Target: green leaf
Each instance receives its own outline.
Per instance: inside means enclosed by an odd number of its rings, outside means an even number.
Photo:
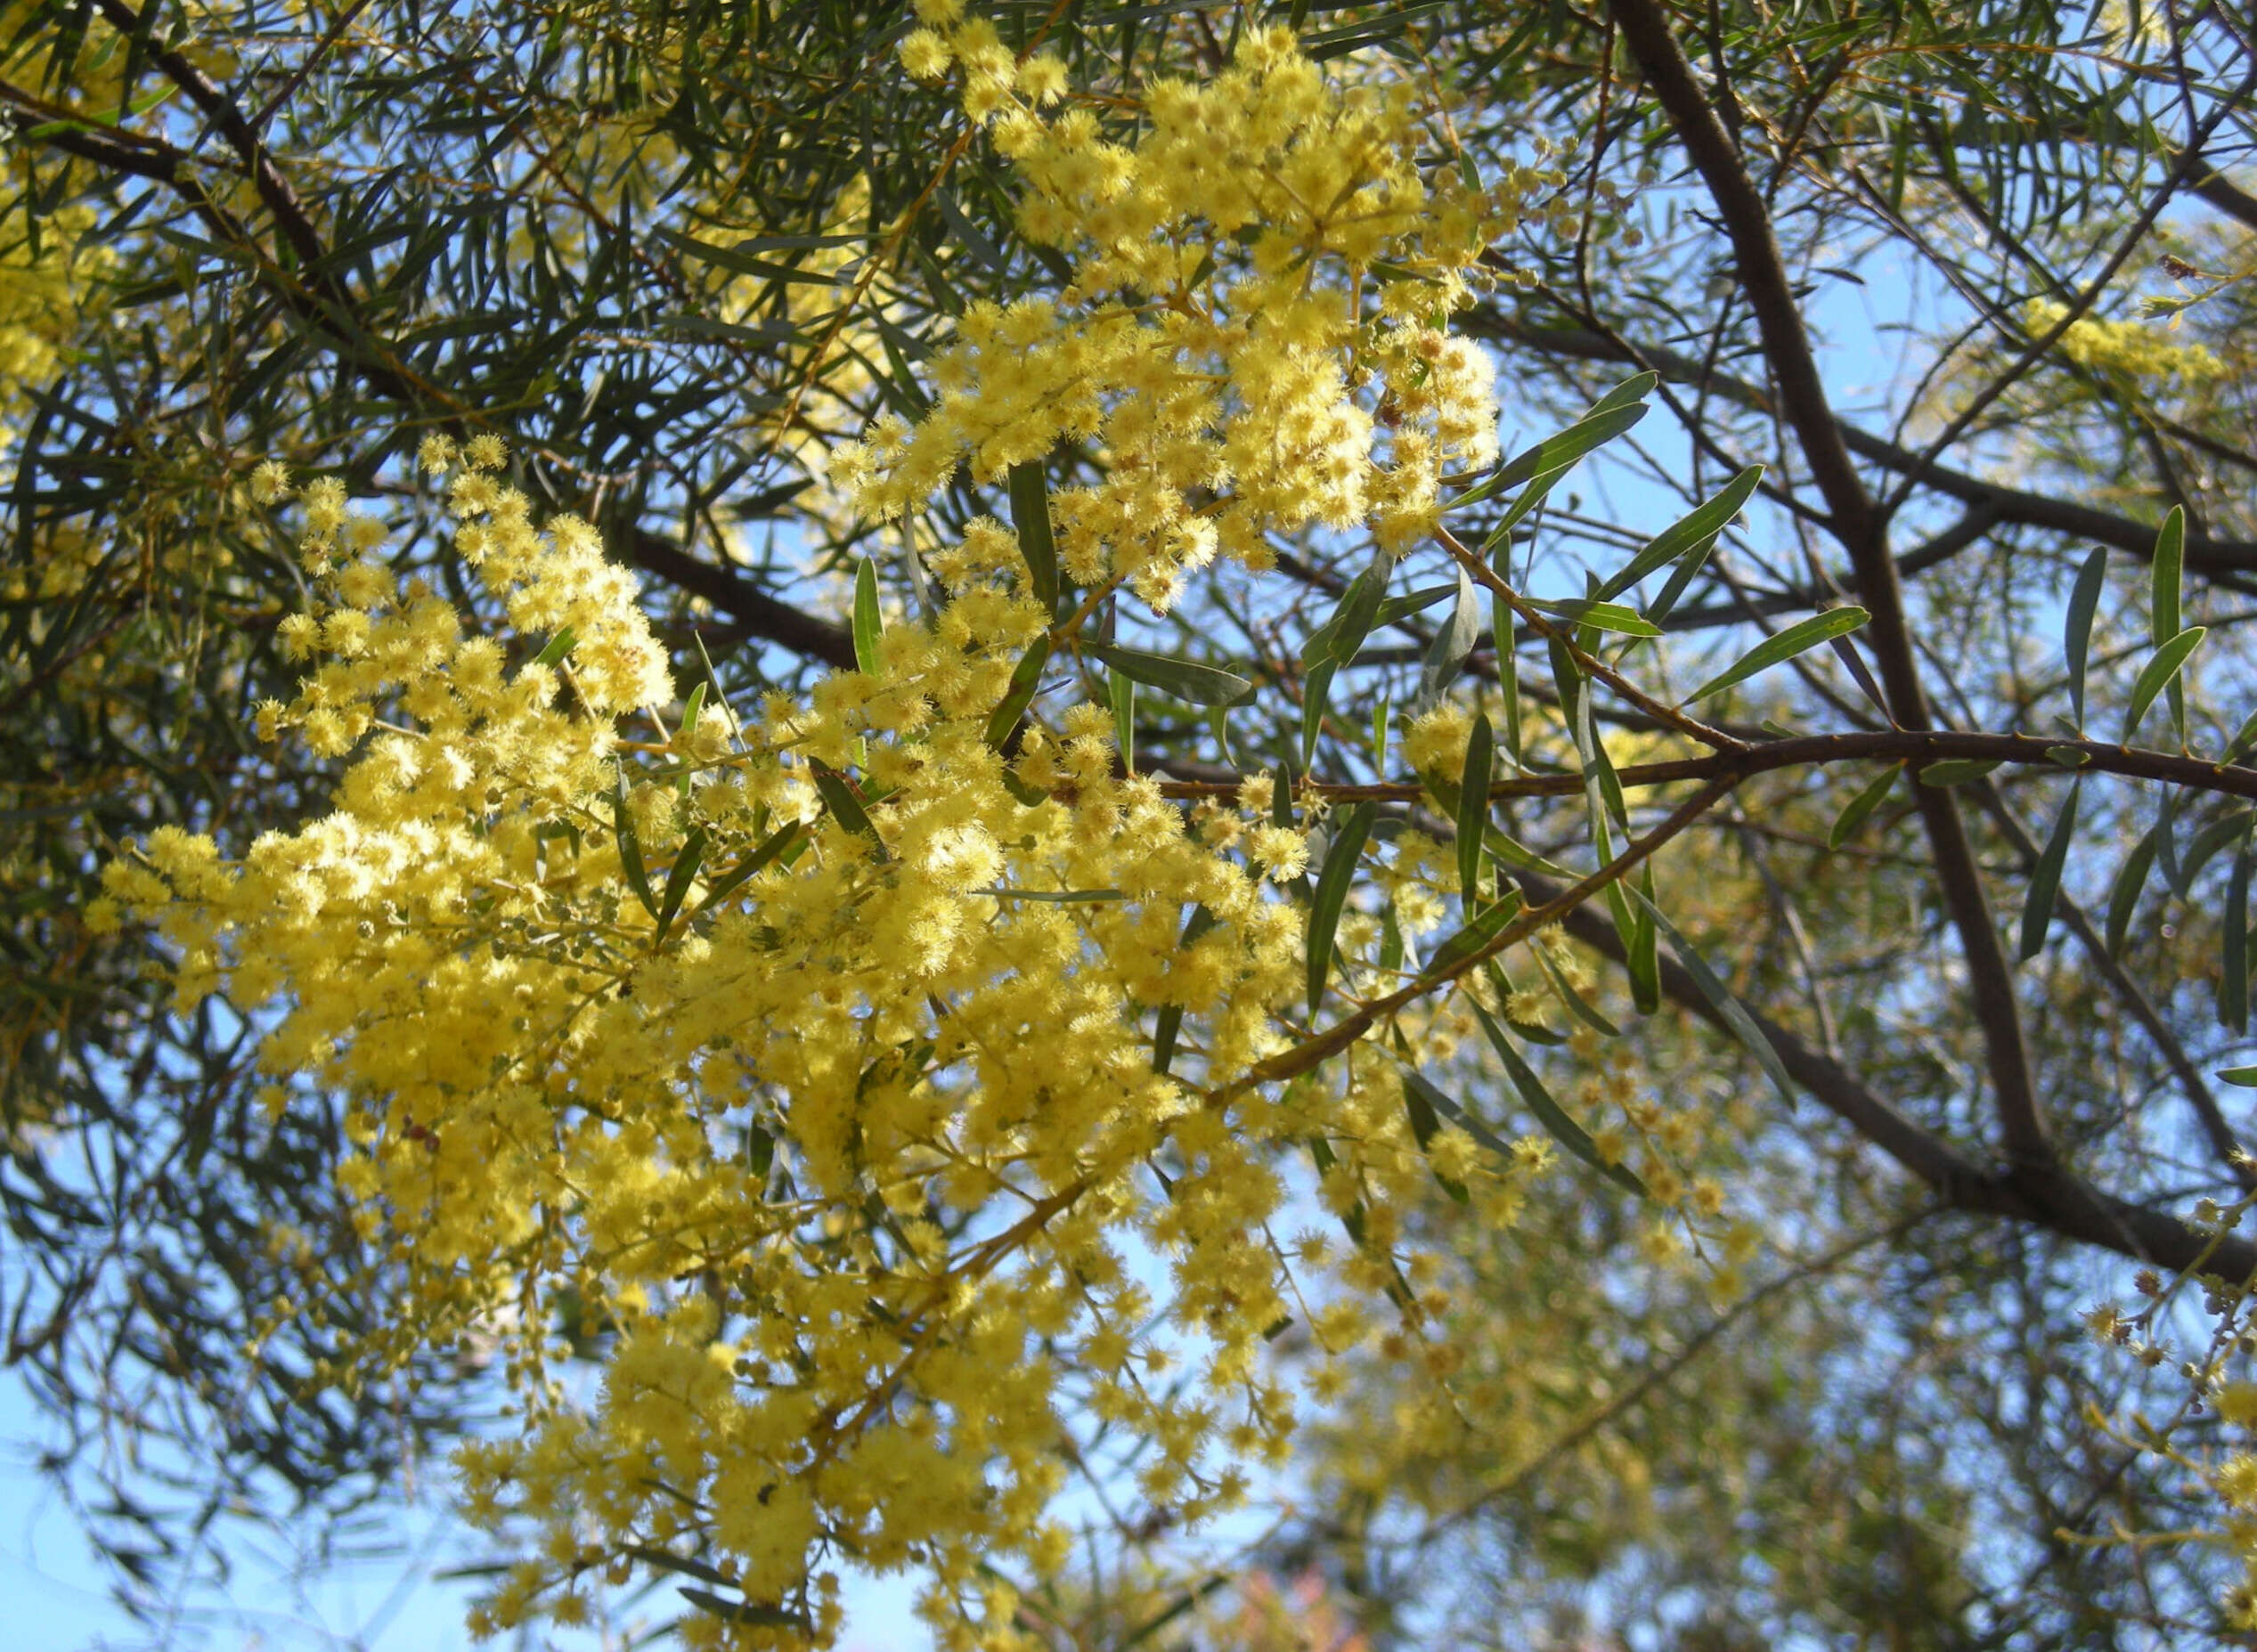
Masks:
[[[1052,647],[1047,634],[1038,637],[1014,667],[1004,697],[990,716],[985,732],[986,742],[992,750],[1002,751],[1014,730],[1039,692],[1041,676]]]
[[[1374,563],[1350,582],[1327,621],[1305,638],[1300,655],[1305,669],[1313,669],[1326,659],[1345,663],[1354,659],[1389,605],[1381,601],[1387,580],[1387,572]]]
[[[1764,670],[1863,626],[1870,616],[1862,607],[1846,606],[1813,615],[1764,640],[1726,671],[1686,696],[1688,703],[1706,698]]]
[[[2180,635],[2185,526],[2184,509],[2174,506],[2159,532],[2151,577],[2151,640],[2160,649],[2171,647]],[[2173,729],[2182,749],[2187,742],[2187,715],[2183,686],[2174,671],[2166,677],[2169,709]],[[2131,736],[2128,731],[2123,741],[2129,745]]]
[[[656,916],[656,905],[648,880],[623,776],[615,775],[614,818],[615,838],[622,867],[635,895],[647,912]]]
[[[2135,682],[2127,707],[2121,743],[2129,746],[2145,713],[2164,685],[2173,683],[2189,656],[2206,635],[2206,627],[2196,626],[2179,632],[2159,647],[2142,670]]]
[[[876,858],[882,861],[889,858],[884,842],[848,777],[819,761],[810,762],[816,788],[828,812],[845,830],[868,837],[876,847]]]
[[[1660,375],[1653,370],[1642,370],[1626,378],[1613,387],[1593,403],[1585,418],[1642,403],[1658,385]]]
[[[1617,603],[1586,598],[1560,601],[1528,599],[1528,606],[1538,611],[1579,625],[1588,625],[1596,630],[1642,639],[1658,638],[1663,634],[1659,629],[1634,611]]]
[[[1459,674],[1478,640],[1480,617],[1478,588],[1463,569],[1458,570],[1455,602],[1449,620],[1438,631],[1423,659],[1419,695],[1422,704],[1431,704]]]
[[[705,912],[734,892],[792,845],[803,829],[801,822],[792,821],[775,830],[757,846],[743,863],[706,891],[696,909],[698,914]]]
[[[2069,848],[2073,842],[2082,782],[2081,777],[2074,780],[2060,815],[2033,870],[2021,919],[2018,962],[2027,962],[2042,949]]]
[[[1415,1078],[1428,1090],[1436,1088],[1406,1068],[1401,1075],[1404,1080],[1407,1120],[1411,1127],[1416,1145],[1423,1152],[1441,1127],[1441,1119],[1430,1097],[1411,1082]]]
[[[2257,1087],[2257,1066],[2245,1066],[2219,1070],[2213,1075],[2225,1083],[2244,1087]]]
[[[1423,1153],[1441,1127],[1445,1109],[1454,1121],[1463,1114],[1443,1091],[1407,1065],[1401,1070],[1406,1111],[1416,1143]],[[1457,1203],[1470,1203],[1470,1192],[1463,1184],[1435,1170],[1436,1180]]]
[[[1670,942],[1673,951],[1722,1018],[1772,1081],[1783,1101],[1792,1106],[1795,1088],[1775,1048],[1726,985],[1656,904],[1639,894]]]
[[[2152,565],[2150,583],[2151,642],[2159,647],[2182,634],[2180,608],[2185,533],[2185,512],[2174,505],[2159,532]]]
[[[694,687],[686,703],[679,730],[679,737],[686,741],[694,735],[701,718],[703,707],[710,684],[702,682]]]
[[[1479,909],[1484,829],[1489,817],[1489,796],[1494,753],[1494,738],[1488,717],[1484,713],[1478,716],[1469,742],[1461,781],[1456,821],[1456,851],[1463,909],[1470,913]]]
[[[2238,844],[2228,883],[2222,919],[2222,964],[2218,993],[2218,1016],[2222,1026],[2237,1036],[2246,1032],[2249,1013],[2248,901],[2252,871],[2252,845],[2245,834]]]
[[[701,864],[709,840],[705,827],[694,827],[687,836],[669,874],[656,916],[651,948],[655,954],[663,944],[670,928],[680,911]]]
[[[1418,613],[1454,594],[1459,588],[1454,583],[1424,588],[1401,597],[1388,598],[1379,604],[1374,615],[1373,629],[1384,628]]]
[[[1620,1029],[1585,998],[1567,978],[1565,974],[1540,948],[1535,952],[1540,966],[1557,996],[1573,1016],[1606,1038],[1620,1037]]]
[[[1337,671],[1339,663],[1331,657],[1321,660],[1308,672],[1303,684],[1303,701],[1301,709],[1300,756],[1304,770],[1313,766],[1315,749],[1322,730],[1323,719],[1328,705],[1330,686]]]
[[[2189,884],[2211,858],[2247,827],[2253,818],[2257,818],[2257,810],[2242,807],[2212,821],[2196,833],[2181,859],[2180,878]]]
[[[1513,1147],[1486,1124],[1461,1106],[1445,1092],[1416,1074],[1407,1065],[1402,1070],[1406,1086],[1415,1078],[1422,1086],[1421,1097],[1431,1110],[1467,1134],[1479,1145],[1509,1162],[1513,1156]]]
[[[1357,861],[1377,817],[1377,802],[1367,801],[1355,806],[1335,833],[1321,868],[1310,909],[1308,931],[1307,980],[1308,1010],[1313,1020],[1322,1004],[1331,967],[1338,924],[1357,870]]]
[[[1012,466],[1008,471],[1007,488],[1014,525],[1030,574],[1030,590],[1046,612],[1055,612],[1061,589],[1045,467],[1038,460]]]
[[[1253,690],[1251,680],[1226,671],[1185,659],[1095,641],[1081,644],[1083,651],[1137,682],[1195,704],[1209,706],[1228,706],[1244,698]]]
[[[2000,760],[1944,759],[1929,763],[1919,770],[1918,778],[1920,784],[1935,787],[1947,787],[1971,783],[1989,774],[2000,766]]]
[[[835,285],[843,279],[836,273],[807,270],[753,256],[737,246],[725,247],[698,240],[663,227],[655,228],[656,235],[687,256],[709,264],[730,273],[771,281]]]
[[[1703,560],[1720,533],[1740,514],[1766,473],[1764,465],[1755,465],[1742,471],[1715,495],[1652,540],[1626,566],[1601,584],[1597,594],[1601,600],[1611,600],[1658,569],[1693,552]]]
[[[2069,745],[2052,745],[2046,749],[2045,755],[2050,761],[2065,769],[2074,770],[2087,767],[2090,761],[2090,753]]]
[[[1517,657],[1517,620],[1512,607],[1502,594],[1492,595],[1493,639],[1495,665],[1503,705],[1504,750],[1517,769],[1522,766],[1522,724]]]
[[[1650,410],[1642,401],[1634,400],[1610,404],[1604,398],[1581,421],[1512,456],[1490,475],[1451,502],[1460,507],[1492,498],[1534,480],[1544,479],[1545,486],[1590,452],[1633,428]],[[1645,384],[1642,395],[1658,380],[1657,375],[1641,374],[1625,385]]]
[[[1626,970],[1630,982],[1634,1007],[1642,1014],[1652,1015],[1659,1010],[1661,999],[1657,931],[1652,911],[1653,888],[1650,861],[1638,868],[1638,885],[1644,903],[1638,910],[1626,941]]]
[[[2064,647],[2074,725],[2080,729],[2083,728],[2087,670],[2091,628],[2105,583],[2106,549],[2099,546],[2091,552],[2080,570],[2068,605],[2065,625]]]
[[[1161,1009],[1155,1020],[1153,1066],[1154,1072],[1165,1075],[1171,1066],[1184,1012],[1180,1005],[1167,1005]],[[1205,906],[1195,906],[1190,914],[1174,952],[1181,958],[1193,944],[1216,926],[1218,920]]]
[[[1829,834],[1829,849],[1837,850],[1854,834],[1892,791],[1902,770],[1902,764],[1893,764],[1860,791],[1845,807],[1836,819]]]
[[[1509,889],[1442,944],[1429,958],[1420,974],[1420,981],[1431,981],[1444,977],[1490,945],[1495,938],[1521,911],[1524,902],[1519,889]]]
[[[2220,761],[2221,764],[2229,765],[2238,763],[2253,747],[2257,747],[2257,712],[2253,712],[2245,720],[2228,744]]]
[[[2112,886],[2104,929],[2105,948],[2111,957],[2120,956],[2129,927],[2157,853],[2158,828],[2151,828],[2134,846]]]
[[[1524,1105],[1543,1128],[1572,1154],[1626,1190],[1643,1198],[1647,1192],[1643,1184],[1626,1165],[1607,1163],[1589,1133],[1558,1104],[1490,1013],[1477,1000],[1467,995],[1492,1048],[1496,1052]]]
[[[854,655],[859,671],[876,677],[879,670],[883,625],[875,565],[869,557],[862,557],[859,562],[855,579],[851,628]]]
[[[1389,755],[1390,717],[1390,694],[1383,688],[1375,700],[1373,712],[1372,753],[1374,773],[1383,778],[1386,773]]]
[[[573,629],[568,625],[560,629],[542,648],[535,657],[534,664],[554,667],[566,658],[576,643],[577,638]]]
[[[1106,686],[1108,702],[1112,713],[1117,748],[1126,770],[1133,774],[1135,767],[1135,684],[1133,680],[1118,671],[1108,671]]]
[[[2190,899],[2191,888],[2177,843],[2178,816],[2184,794],[2176,787],[2164,788],[2158,803],[2155,826],[2156,861],[2171,891],[2182,900]]]

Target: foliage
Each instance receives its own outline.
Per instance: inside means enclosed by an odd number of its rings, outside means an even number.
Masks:
[[[84,1441],[189,1442],[201,1503],[94,1512],[139,1597],[239,1493],[346,1507],[507,1384],[517,1430],[455,1445],[465,1505],[516,1563],[481,1611],[490,1627],[597,1613],[599,1581],[675,1579],[695,1644],[795,1645],[836,1634],[843,1567],[917,1567],[949,1645],[1274,1637],[1291,1575],[1309,1633],[1512,1644],[1661,1633],[1694,1644],[2106,1644],[2250,1627],[2245,1215],[2257,1179],[2212,1072],[2248,1032],[2247,505],[2249,199],[2230,178],[2257,77],[2240,17],[2030,6],[1335,8],[535,4],[495,11],[20,0],[0,14],[8,149],[6,728],[11,1348]],[[1174,1535],[1275,1486],[1296,1491],[1233,1591]],[[1904,359],[1874,405],[1842,387],[1877,374],[1862,288]],[[1105,1507],[1109,1558],[1076,1560],[1069,1510]]]

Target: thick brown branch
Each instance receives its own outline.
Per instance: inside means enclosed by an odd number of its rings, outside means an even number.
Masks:
[[[2241,1281],[2257,1271],[2257,1244],[2229,1235],[2220,1240],[2169,1214],[2137,1206],[2099,1191],[2055,1166],[2033,1166],[1993,1172],[1901,1113],[1849,1070],[1788,1030],[1750,1010],[1791,1078],[1819,1103],[1934,1191],[1947,1208],[2006,1217],[2173,1272],[2191,1267]],[[1579,907],[1567,915],[1562,924],[1574,938],[1620,964],[1626,956],[1611,921],[1595,910]],[[1661,968],[1661,989],[1668,999],[1722,1029],[1724,1021],[1689,972],[1666,956]],[[1520,879],[1531,902],[1549,899],[1553,885],[1526,875]]]
[[[854,668],[855,659],[851,634],[845,628],[798,609],[765,592],[740,572],[690,556],[670,540],[638,526],[631,533],[629,550],[636,565],[733,616],[743,631],[842,671]]]
[[[1918,766],[1945,759],[2060,768],[2056,753],[2084,760],[2074,768],[2257,801],[2257,769],[2207,761],[2198,758],[2090,740],[2053,739],[2025,735],[1935,730],[1883,729],[1770,740],[1710,755],[1622,767],[1617,777],[1625,788],[1729,779],[1736,782],[1764,772],[1848,762],[1897,761]],[[1585,777],[1573,771],[1499,779],[1491,787],[1492,798],[1582,795]],[[1309,781],[1309,788],[1332,802],[1417,802],[1426,793],[1414,782],[1332,785]],[[1242,778],[1232,770],[1228,779],[1197,777],[1163,783],[1163,792],[1184,798],[1234,794]],[[1147,766],[1189,770],[1160,755]]]
[[[1609,10],[1713,199],[1734,252],[1738,281],[1755,314],[1783,414],[1829,512],[1829,525],[1848,556],[1862,599],[1872,614],[1871,636],[1891,715],[1902,728],[1926,729],[1931,723],[1883,517],[1855,472],[1826,393],[1763,196],[1742,167],[1735,146],[1701,90],[1656,0],[1609,0]],[[2037,1095],[2011,978],[1962,818],[1949,793],[1921,787],[1916,801],[1934,852],[1935,874],[1961,945],[2008,1152],[2016,1165],[2041,1165],[2051,1158],[2049,1135]]]

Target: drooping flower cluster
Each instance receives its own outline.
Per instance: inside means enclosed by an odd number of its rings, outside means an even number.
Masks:
[[[155,916],[190,1001],[216,989],[270,1021],[264,1065],[354,1099],[346,1183],[415,1282],[396,1325],[371,1338],[358,1381],[403,1363],[409,1351],[506,1329],[524,1427],[460,1453],[469,1514],[541,1539],[482,1612],[487,1627],[584,1614],[588,1584],[639,1560],[707,1583],[693,1636],[744,1646],[824,1643],[838,1626],[835,1564],[928,1569],[928,1611],[949,1644],[1008,1644],[1014,1602],[984,1563],[1004,1552],[1055,1571],[1067,1540],[1052,1518],[1067,1405],[1151,1443],[1137,1485],[1172,1520],[1230,1504],[1292,1429],[1294,1405],[1260,1355],[1297,1306],[1275,1215],[1286,1151],[1316,1142],[1323,1200],[1360,1235],[1352,1255],[1296,1252],[1414,1325],[1434,1311],[1395,1245],[1434,1170],[1497,1222],[1546,1154],[1479,1155],[1457,1130],[1414,1127],[1389,1062],[1270,1092],[1246,1080],[1293,1035],[1304,986],[1303,914],[1278,888],[1308,864],[1302,827],[1259,798],[1190,815],[1120,763],[1104,708],[1074,704],[1013,727],[998,707],[1071,629],[1032,599],[1015,536],[984,520],[941,559],[952,596],[930,623],[886,629],[865,666],[738,714],[674,692],[630,582],[574,518],[536,525],[495,442],[431,439],[421,457],[445,483],[457,549],[512,645],[377,559],[387,531],[326,479],[305,488],[302,557],[320,599],[281,632],[307,672],[297,696],[260,708],[260,728],[346,761],[332,814],[224,859],[212,841],[162,832],[109,873],[111,907]],[[1258,563],[1267,534],[1323,521],[1400,537],[1432,509],[1442,461],[1495,451],[1479,358],[1441,330],[1483,240],[1481,197],[1456,182],[1430,196],[1411,167],[1413,103],[1400,89],[1339,94],[1277,34],[1258,36],[1215,87],[1156,89],[1150,135],[1122,151],[1072,110],[1047,126],[1030,110],[1055,89],[1040,59],[1002,73],[976,23],[938,35],[1030,183],[1030,231],[1080,258],[1074,291],[966,318],[930,419],[881,431],[854,462],[872,509],[915,511],[966,461],[982,478],[1074,438],[1099,444],[1105,480],[1056,497],[1064,571],[1087,584],[1128,582],[1157,605],[1215,548]],[[572,1396],[548,1375],[558,1330],[603,1350],[601,1393]],[[1367,1320],[1337,1301],[1314,1314],[1320,1346],[1345,1352]],[[1407,834],[1394,852],[1400,877],[1430,876],[1436,846]],[[1134,1260],[1166,1259],[1165,1313]],[[1359,957],[1377,939],[1351,919],[1342,938]],[[1150,1380],[1190,1356],[1196,1381]]]
[[[1438,521],[1438,483],[1446,465],[1480,466],[1495,457],[1495,412],[1488,359],[1446,324],[1470,296],[1485,246],[1520,210],[1517,185],[1479,189],[1453,170],[1430,182],[1414,167],[1422,114],[1412,88],[1395,83],[1345,90],[1328,84],[1282,28],[1251,35],[1228,70],[1206,85],[1169,80],[1146,90],[1134,142],[1117,142],[1091,107],[1042,113],[1062,85],[1060,65],[1039,53],[1017,62],[988,23],[929,0],[903,57],[916,73],[961,69],[967,112],[983,120],[1023,184],[1022,230],[1071,258],[1073,278],[1057,295],[972,307],[935,369],[939,404],[914,426],[884,419],[846,468],[873,517],[918,511],[964,463],[982,480],[1079,443],[1101,462],[1102,479],[1056,495],[1063,568],[1082,586],[1124,582],[1158,610],[1173,603],[1186,575],[1221,552],[1258,568],[1269,565],[1268,533],[1368,525],[1384,548],[1401,550]]]

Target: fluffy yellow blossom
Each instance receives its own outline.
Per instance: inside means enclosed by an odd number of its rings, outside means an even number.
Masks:
[[[1438,1380],[1458,1357],[1422,1327],[1449,1306],[1406,1241],[1438,1168],[1499,1220],[1551,1149],[1531,1139],[1500,1163],[1455,1128],[1414,1137],[1398,1076],[1382,1059],[1284,1086],[1263,1082],[1308,1010],[1303,910],[1284,888],[1307,871],[1313,796],[1277,825],[1267,780],[1198,818],[1120,764],[1106,707],[1039,704],[1008,741],[1014,680],[1075,655],[1085,615],[1035,601],[1016,533],[978,517],[932,557],[948,597],[927,623],[892,623],[862,670],[683,729],[667,664],[628,576],[576,517],[537,521],[495,436],[420,444],[493,633],[373,554],[387,531],[330,476],[309,481],[297,503],[314,602],[279,627],[299,691],[257,709],[257,729],[338,761],[330,808],[298,830],[235,846],[161,834],[107,871],[105,922],[129,908],[158,923],[185,1001],[213,991],[273,1008],[259,1059],[271,1074],[349,1098],[346,1189],[408,1283],[399,1321],[365,1339],[353,1380],[387,1373],[425,1345],[506,1343],[521,1395],[517,1431],[458,1451],[465,1511],[536,1541],[479,1611],[485,1630],[583,1615],[583,1572],[694,1540],[750,1610],[700,1626],[715,1645],[826,1645],[837,1632],[834,1556],[876,1571],[924,1566],[945,1619],[993,1554],[1054,1564],[1067,1384],[1077,1405],[1150,1444],[1143,1490],[1189,1520],[1244,1495],[1234,1453],[1282,1451],[1293,1404],[1261,1363],[1294,1283],[1267,1230],[1287,1197],[1282,1168],[1319,1143],[1322,1199],[1354,1227],[1355,1249],[1300,1248],[1348,1291],[1317,1323],[1333,1353],[1378,1331]],[[1017,57],[955,0],[919,0],[904,67],[954,76],[966,116],[992,125],[1020,184],[1022,227],[1071,266],[1059,294],[972,306],[933,367],[937,399],[919,422],[882,418],[830,473],[875,517],[921,514],[967,469],[980,484],[1080,442],[1102,462],[1050,499],[1063,574],[1167,607],[1189,574],[1221,556],[1264,567],[1271,536],[1325,525],[1398,547],[1432,524],[1440,475],[1495,454],[1486,358],[1446,333],[1507,203],[1416,164],[1430,113],[1409,85],[1332,85],[1282,29],[1255,30],[1211,84],[1156,84],[1131,122],[1071,101],[1054,60]],[[1440,923],[1441,846],[1406,833],[1386,874],[1408,932]],[[546,1379],[550,1315],[605,1329],[600,1388],[569,1396]],[[1432,713],[1410,731],[1414,762],[1462,753],[1465,726]],[[1169,1258],[1169,1338],[1127,1255]],[[1014,1599],[990,1590],[973,1607],[991,1646],[1013,1645]],[[1430,1012],[1415,1023],[1446,1056],[1468,1018]],[[1382,943],[1361,919],[1339,938],[1360,956]]]

